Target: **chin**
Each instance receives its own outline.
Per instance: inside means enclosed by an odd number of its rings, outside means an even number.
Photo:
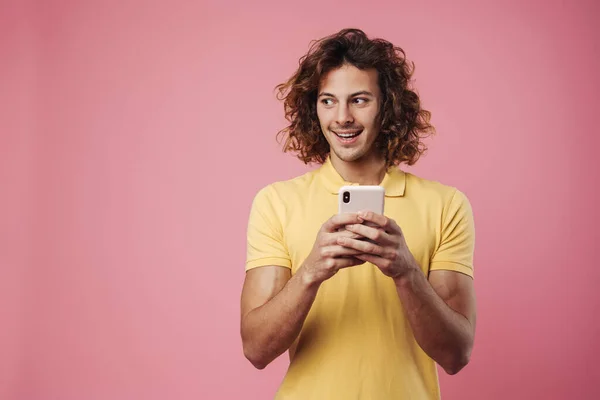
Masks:
[[[342,161],[347,162],[354,162],[359,160],[365,156],[366,152],[361,149],[353,149],[353,151],[339,151],[334,150],[335,155]]]

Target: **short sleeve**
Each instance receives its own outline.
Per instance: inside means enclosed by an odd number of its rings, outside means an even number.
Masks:
[[[444,208],[440,239],[440,243],[432,258],[430,266],[430,271],[435,270],[451,270],[463,273],[472,277],[474,276],[473,265],[473,259],[475,236],[474,221],[472,209],[469,201],[465,195],[457,190],[452,197],[450,201]]]
[[[247,244],[246,271],[253,268],[270,265],[273,265],[291,268],[291,261],[286,247],[283,240],[283,231],[281,222],[276,209],[282,206],[274,200],[273,189],[268,186],[258,192],[253,201],[249,217],[247,233]]]

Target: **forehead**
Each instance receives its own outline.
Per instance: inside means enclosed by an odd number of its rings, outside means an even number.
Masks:
[[[344,65],[341,67],[333,70],[324,75],[320,83],[319,91],[333,94],[337,96],[342,96],[361,91],[368,91],[377,96],[379,92],[378,77],[378,73],[376,69],[361,70],[351,65]]]

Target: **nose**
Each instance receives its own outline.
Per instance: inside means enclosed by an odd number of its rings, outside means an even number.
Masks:
[[[350,110],[347,104],[341,103],[338,106],[336,122],[339,125],[344,125],[349,124],[354,122],[354,119]]]

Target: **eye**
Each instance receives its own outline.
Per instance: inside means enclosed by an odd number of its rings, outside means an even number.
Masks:
[[[354,103],[361,105],[365,104],[370,100],[366,98],[356,98],[352,100],[354,101]]]
[[[333,99],[329,98],[324,98],[326,99],[322,99],[321,102],[323,105],[328,106],[333,105]]]

